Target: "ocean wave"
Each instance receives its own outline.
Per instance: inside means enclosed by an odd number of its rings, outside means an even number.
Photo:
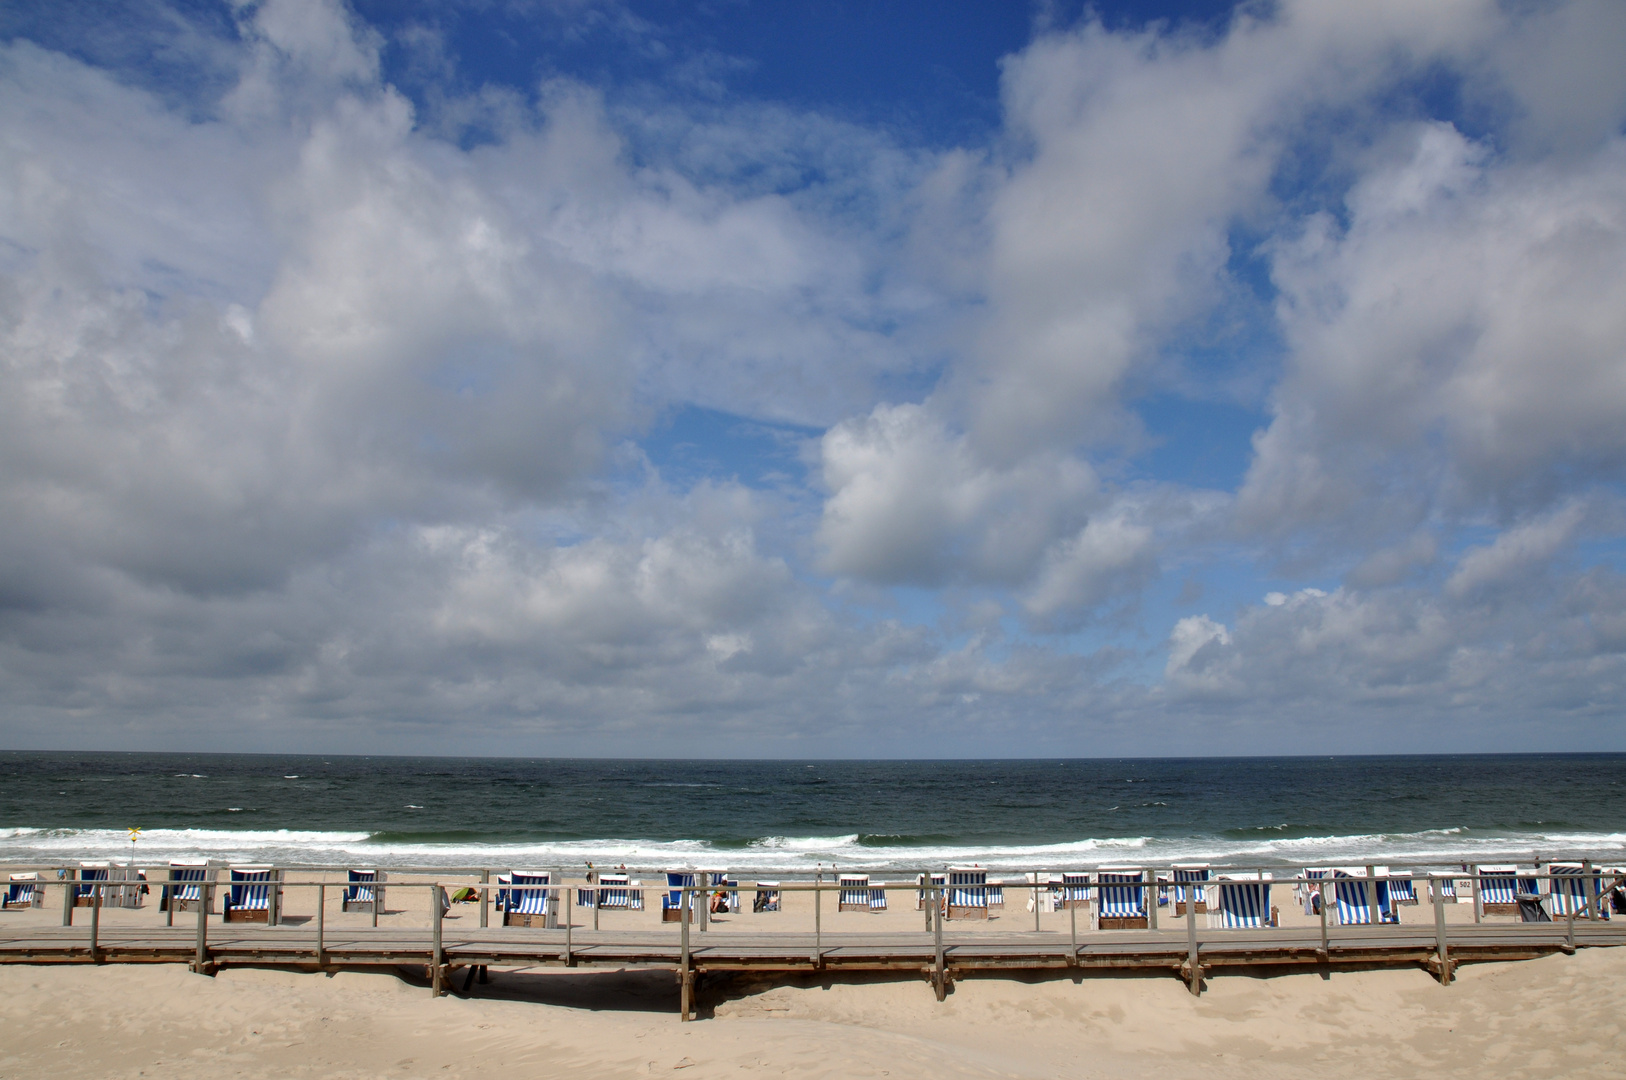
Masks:
[[[767,875],[809,873],[822,866],[883,873],[913,873],[949,865],[974,864],[1007,872],[1115,865],[1163,865],[1186,861],[1269,867],[1344,865],[1378,862],[1397,866],[1444,867],[1464,862],[1531,861],[1537,858],[1588,856],[1626,861],[1626,833],[1565,831],[1490,834],[1458,827],[1410,832],[1285,836],[1266,826],[1249,835],[1125,836],[1050,842],[975,841],[946,837],[848,833],[828,836],[767,836],[744,840],[605,838],[559,839],[498,836],[457,830],[380,832],[241,829],[150,829],[142,833],[133,853],[136,862],[161,865],[171,859],[206,858],[228,861],[327,866],[360,865],[446,867],[625,865],[651,874],[667,868],[698,866]],[[126,830],[0,827],[0,862],[54,864],[133,857]]]

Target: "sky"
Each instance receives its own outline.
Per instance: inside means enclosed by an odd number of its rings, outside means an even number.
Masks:
[[[1072,3],[705,0],[76,0],[0,7],[0,748],[709,757],[989,757],[1626,750],[1626,6],[1612,0],[1298,0]]]

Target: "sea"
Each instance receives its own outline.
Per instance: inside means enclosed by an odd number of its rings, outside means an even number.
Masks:
[[[1626,754],[942,761],[752,761],[517,759],[137,753],[42,753],[0,752],[0,862],[59,864],[103,858],[146,865],[184,858],[313,866],[584,868],[587,863],[651,872],[687,866],[780,876],[810,875],[819,869],[912,873],[960,863],[1014,871],[1200,862],[1269,868],[1367,863],[1442,868],[1467,863],[1588,857],[1605,864],[1626,863]]]

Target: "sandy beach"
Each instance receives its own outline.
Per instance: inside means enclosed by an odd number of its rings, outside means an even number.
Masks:
[[[270,1075],[302,1077],[479,1076],[778,1075],[818,1077],[1120,1077],[1171,1069],[1211,1076],[1275,1077],[1337,1066],[1374,1077],[1455,1076],[1618,1076],[1626,1067],[1626,1039],[1617,1010],[1626,982],[1626,951],[1601,949],[1532,961],[1463,967],[1455,984],[1443,989],[1421,970],[1272,977],[1221,976],[1196,1000],[1172,977],[961,980],[941,1005],[919,979],[853,984],[714,982],[702,994],[703,1019],[680,1024],[669,973],[496,972],[471,998],[432,998],[422,986],[385,973],[309,974],[234,968],[206,978],[178,966],[0,967],[0,1076],[37,1075],[47,1068],[108,1077]]]
[[[0,967],[0,1076],[66,1068],[84,1075],[499,1076],[723,1075],[1029,1077],[1146,1075],[1149,1069],[1193,1069],[1215,1076],[1277,1076],[1336,1065],[1374,1076],[1457,1075],[1619,1075],[1626,1066],[1626,1037],[1618,1020],[1618,996],[1626,990],[1626,950],[1596,949],[1534,961],[1466,966],[1447,989],[1420,970],[1216,977],[1200,1000],[1173,977],[962,978],[941,1004],[919,977],[823,983],[812,979],[713,978],[700,990],[700,1021],[679,1023],[675,979],[665,971],[497,970],[468,997],[431,998],[418,972],[342,971],[329,976],[231,967],[210,978],[172,966]],[[911,894],[898,893],[888,913],[836,912],[828,895],[821,916],[826,930],[913,929],[925,925]],[[786,911],[722,917],[707,932],[811,928],[811,896],[786,894]],[[1012,893],[1009,907],[988,922],[956,924],[956,931],[1029,929],[1034,917]],[[385,922],[421,923],[427,916],[423,890],[396,889]],[[658,923],[658,899],[652,891],[644,912],[603,912],[605,928]],[[287,919],[296,925],[314,915],[314,890],[288,890]],[[55,888],[43,909],[6,913],[8,923],[56,922],[61,916]],[[162,919],[152,902],[140,910],[104,910],[105,925]],[[1283,923],[1310,921],[1280,888]],[[341,914],[330,895],[329,925],[370,920],[364,913]],[[1041,913],[1045,930],[1064,929],[1067,912]],[[1401,911],[1406,922],[1433,918],[1427,903]],[[1472,920],[1471,904],[1448,906],[1451,922]],[[577,926],[591,923],[591,912],[573,907]],[[460,906],[452,918],[476,920],[473,907]]]

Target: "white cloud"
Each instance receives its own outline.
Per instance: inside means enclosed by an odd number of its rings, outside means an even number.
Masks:
[[[1459,599],[1490,586],[1506,584],[1516,577],[1530,574],[1538,570],[1571,540],[1584,517],[1585,507],[1572,503],[1553,513],[1518,525],[1504,532],[1490,545],[1471,549],[1460,559],[1456,570],[1444,584],[1446,595]]]

